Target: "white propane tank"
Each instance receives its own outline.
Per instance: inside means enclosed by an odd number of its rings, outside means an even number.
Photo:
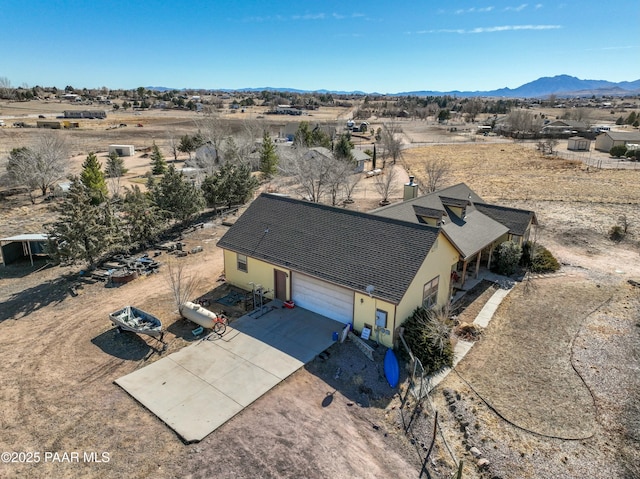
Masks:
[[[183,317],[207,329],[213,329],[217,315],[198,304],[187,301],[180,306],[179,311]]]

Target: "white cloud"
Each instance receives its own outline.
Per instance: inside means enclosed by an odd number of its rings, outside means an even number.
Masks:
[[[534,30],[547,30],[558,29],[563,28],[559,25],[505,25],[507,26],[484,27],[475,28],[466,32],[467,33],[489,33],[507,31]]]
[[[478,8],[473,7],[466,9],[459,9],[454,12],[456,14],[479,13],[487,13],[492,11],[496,7],[490,6],[486,7],[482,7]]]
[[[537,4],[536,4],[534,8],[537,10],[542,8],[543,6],[543,4],[539,4],[541,3]]]
[[[522,4],[516,7],[505,7],[504,11],[512,11],[519,12],[527,8],[528,4],[524,3],[526,4]]]
[[[504,25],[506,26],[483,27],[479,27],[467,30],[463,29],[446,29],[424,30],[413,32],[406,32],[406,34],[424,34],[445,33],[468,34],[493,33],[497,32],[512,31],[535,30],[554,30],[564,28],[560,25]]]
[[[326,15],[323,13],[319,13],[315,14],[293,15],[291,18],[294,20],[322,20],[326,18]]]

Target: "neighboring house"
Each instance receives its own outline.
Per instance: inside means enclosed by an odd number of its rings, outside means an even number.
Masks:
[[[309,149],[305,156],[308,159],[315,159],[319,161],[324,160],[326,161],[334,159],[333,152],[325,147],[314,147]],[[366,162],[372,159],[365,153],[359,150],[353,149],[351,150],[355,163],[354,173],[364,172]]]
[[[565,133],[570,131],[579,133],[588,131],[588,124],[579,121],[567,120],[556,120],[548,123],[543,126],[542,131],[544,133],[553,133],[560,134]]]
[[[246,290],[259,285],[266,291],[266,296],[284,301],[292,300],[296,305],[346,324],[351,322],[357,331],[370,326],[373,338],[387,346],[392,346],[396,338],[397,328],[419,306],[442,306],[449,301],[451,294],[450,282],[451,272],[458,262],[459,254],[441,228],[274,195],[261,194],[217,243],[224,251],[225,278],[229,283]]]
[[[367,161],[371,161],[371,157],[363,151],[355,149],[352,149],[351,152],[356,165],[355,172],[360,173],[365,170],[365,166]]]
[[[326,161],[333,160],[333,152],[325,147],[313,147],[308,149],[308,150],[305,154],[305,158],[310,159],[314,159],[320,161]]]
[[[568,139],[567,149],[573,151],[590,151],[591,140],[579,136],[575,136]]]
[[[195,155],[196,160],[205,164],[210,164],[213,160],[216,164],[218,160],[218,155],[215,147],[210,143],[206,143],[195,150]]]
[[[604,152],[609,152],[613,146],[640,143],[640,132],[630,132],[608,131],[602,133],[596,137],[595,145],[595,149]]]
[[[64,118],[72,118],[99,119],[103,119],[107,117],[106,111],[97,110],[91,111],[71,110],[73,111],[64,111]]]
[[[373,214],[404,221],[438,227],[455,247],[459,254],[458,263],[451,273],[458,287],[462,287],[468,275],[477,277],[483,258],[487,268],[490,268],[495,248],[505,241],[513,241],[521,245],[529,239],[532,226],[537,225],[535,213],[531,211],[488,204],[465,184],[461,183],[451,187],[423,196],[386,206],[372,211]]]

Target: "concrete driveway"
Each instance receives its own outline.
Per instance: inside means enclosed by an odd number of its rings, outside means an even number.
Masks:
[[[297,307],[293,309],[276,308],[257,318],[246,315],[232,323],[222,338],[218,338],[215,334],[115,381],[120,386],[162,420],[187,442],[200,441],[232,417],[333,344],[333,332],[340,332],[344,325],[338,322]]]

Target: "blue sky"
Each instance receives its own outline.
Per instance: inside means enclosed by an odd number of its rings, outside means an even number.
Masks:
[[[542,2],[498,1],[396,1],[368,0],[360,2],[311,1],[128,0],[0,0],[0,77],[7,77],[12,85],[135,88],[141,86],[164,86],[176,88],[213,88],[284,87],[312,90],[320,89],[390,93],[420,90],[487,90],[505,87],[514,88],[543,76],[567,74],[586,79],[629,81],[640,79],[640,41],[637,35],[640,7],[639,0]]]

